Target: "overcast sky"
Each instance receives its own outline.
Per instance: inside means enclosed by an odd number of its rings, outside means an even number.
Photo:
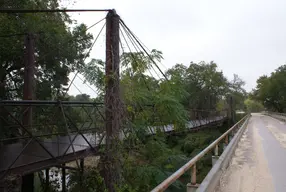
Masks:
[[[234,73],[239,75],[246,83],[245,89],[248,91],[255,87],[257,78],[264,74],[268,74],[281,65],[285,64],[286,58],[286,0],[210,0],[139,0],[78,0],[75,4],[69,6],[69,8],[92,8],[96,9],[107,8],[114,8],[120,16],[131,29],[143,42],[150,49],[157,49],[163,52],[164,58],[163,65],[169,68],[178,63],[189,65],[190,61],[198,62],[203,60],[208,62],[212,60],[217,63],[219,68],[228,78],[232,78]],[[105,13],[77,13],[72,15],[73,18],[90,25],[104,17]],[[104,59],[104,40],[103,36],[90,56]],[[99,27],[95,27],[92,32],[95,34]],[[79,93],[72,90],[71,93]]]

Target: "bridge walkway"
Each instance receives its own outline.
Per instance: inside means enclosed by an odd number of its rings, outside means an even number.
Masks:
[[[286,176],[286,126],[285,122],[280,121],[271,117],[260,114],[253,114],[249,121],[249,122],[243,135],[240,140],[229,166],[221,178],[219,187],[214,191],[219,192],[250,192],[254,191],[261,192],[286,192],[286,184],[285,180]]]
[[[97,135],[90,133],[85,134],[71,134],[68,136],[58,136],[51,139],[38,139],[39,142],[34,141],[22,143],[21,142],[0,146],[0,179],[9,173],[18,174],[22,175],[45,169],[51,167],[84,158],[90,155],[94,155],[98,153],[99,144],[105,144],[104,135]],[[224,116],[217,116],[215,117],[189,121],[186,126],[188,131],[195,131],[207,127],[221,124],[227,118]],[[175,131],[173,124],[160,127],[148,127],[149,132],[146,132],[150,135],[154,135],[159,128],[163,132],[170,133]],[[92,129],[96,131],[96,128]]]

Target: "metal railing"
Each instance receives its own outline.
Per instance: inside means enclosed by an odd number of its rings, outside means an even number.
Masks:
[[[269,111],[265,111],[262,113],[266,114],[270,114],[271,115],[272,114],[282,116],[286,116],[286,113],[273,112]]]
[[[224,140],[225,144],[228,144],[229,140],[229,136],[233,136],[243,124],[249,117],[249,115],[246,115],[238,122],[222,135],[207,147],[188,162],[178,170],[166,179],[160,184],[151,191],[154,192],[160,192],[165,190],[181,176],[185,173],[191,169],[191,185],[196,185],[197,183],[197,178],[196,180],[197,172],[196,163],[209,152],[209,151],[214,150],[215,157],[216,156],[218,156],[218,146],[221,141]]]
[[[275,112],[265,111],[263,112],[262,113],[262,114],[267,115],[282,121],[286,121],[286,113],[281,113]]]

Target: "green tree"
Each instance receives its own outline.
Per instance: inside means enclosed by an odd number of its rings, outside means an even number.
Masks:
[[[191,63],[188,69],[188,90],[190,93],[189,106],[192,106],[193,108],[206,109],[210,110],[216,108],[216,104],[219,100],[224,94],[226,90],[227,84],[227,80],[221,71],[217,71],[217,64],[211,61],[210,63],[201,62],[198,64],[191,62]]]
[[[286,65],[282,65],[284,66],[281,66],[273,72],[271,74],[269,77],[264,75],[260,77],[257,81],[257,85],[255,90],[253,91],[252,96],[255,99],[261,102],[268,110],[272,110],[280,112],[285,112],[286,106],[286,99],[285,101],[286,94],[286,90],[285,92],[286,83],[285,79],[286,75]]]
[[[249,99],[247,99],[244,101],[246,108],[248,112],[259,112],[263,111],[264,107],[263,106],[260,102],[253,100],[252,100],[248,98]]]
[[[68,14],[64,13],[17,13],[13,14],[0,14],[0,21],[1,25],[0,30],[1,41],[0,48],[0,99],[19,99],[23,98],[23,86],[24,64],[26,59],[25,40],[29,32],[34,40],[35,74],[35,99],[50,100],[54,98],[60,98],[62,92],[65,91],[64,87],[68,84],[69,80],[68,75],[83,65],[85,56],[91,45],[92,35],[86,32],[87,28],[84,24],[77,24],[69,18]],[[1,9],[59,9],[59,0],[13,0],[11,1],[5,1],[0,4]],[[15,130],[6,128],[9,123],[8,115],[0,108],[1,122],[1,126],[5,131],[0,132],[5,133],[4,137],[10,137],[15,135]],[[35,113],[35,121],[44,122],[43,115],[36,117],[38,109],[34,109]],[[53,109],[46,109],[51,111],[55,109]]]
[[[184,91],[184,87],[175,86],[175,82],[179,83],[181,81],[173,79],[169,80],[156,79],[146,74],[149,68],[150,69],[153,62],[151,58],[141,53],[123,53],[121,57],[121,62],[122,67],[120,80],[121,96],[124,103],[125,122],[122,126],[126,136],[121,153],[123,157],[120,162],[124,163],[123,169],[123,182],[140,191],[150,189],[150,190],[167,176],[161,169],[168,165],[168,160],[171,156],[174,157],[176,153],[167,149],[163,138],[159,136],[157,141],[145,136],[149,131],[148,126],[154,126],[152,127],[163,125],[174,124],[176,128],[183,128],[187,120],[187,114],[185,109],[179,98],[183,99],[179,93]],[[86,69],[83,68],[84,75],[91,84],[104,88],[105,84],[102,65],[104,66],[103,62],[97,60],[93,60],[91,68],[88,64]],[[153,50],[151,54],[152,58],[163,59],[161,51]],[[131,178],[136,178],[136,180],[128,180]],[[155,150],[150,151],[151,147]],[[138,161],[143,162],[138,164]],[[172,167],[174,169],[179,167]]]
[[[228,87],[228,94],[233,97],[234,106],[236,110],[244,110],[245,108],[244,102],[247,96],[246,90],[242,87],[246,84],[245,83],[237,74],[234,74],[233,79],[229,82]]]
[[[0,14],[0,20],[1,24],[0,35],[11,35],[11,37],[1,37],[0,58],[1,68],[0,79],[1,83],[0,98],[3,99],[22,98],[23,82],[23,71],[25,58],[24,55],[25,51],[24,43],[25,37],[27,33],[32,33],[34,38],[35,55],[36,65],[36,99],[50,99],[55,95],[59,93],[63,90],[63,86],[68,84],[68,75],[76,69],[81,67],[84,63],[84,59],[88,49],[91,45],[92,35],[85,32],[87,29],[85,25],[81,24],[70,27],[73,22],[66,13],[20,13],[18,14]],[[5,9],[13,8],[16,9],[55,9],[59,8],[59,0],[38,0],[40,1],[24,0],[17,1],[5,1],[0,8]]]

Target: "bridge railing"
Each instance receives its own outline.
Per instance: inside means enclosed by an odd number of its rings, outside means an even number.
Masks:
[[[265,111],[262,113],[269,114],[273,114],[282,116],[286,116],[286,113],[273,112],[269,111]]]
[[[23,172],[24,168],[29,165],[29,171],[37,171],[39,167],[46,166],[52,162],[62,163],[68,160],[63,158],[78,159],[80,155],[86,156],[97,152],[96,148],[103,140],[104,114],[103,104],[92,102],[68,101],[55,101],[33,100],[6,101],[2,100],[0,104],[0,180],[10,173],[14,173]],[[38,163],[43,162],[40,166]]]
[[[197,184],[197,170],[196,166],[197,162],[203,158],[206,154],[212,150],[214,150],[214,155],[218,157],[218,147],[220,142],[222,141],[226,144],[228,144],[230,138],[228,137],[232,137],[235,134],[248,118],[249,116],[250,115],[246,115],[238,122],[213,142],[207,147],[188,162],[178,170],[166,179],[160,184],[151,191],[154,192],[159,192],[164,191],[177,180],[185,173],[191,169],[191,185],[196,186]]]
[[[94,102],[66,101],[54,101],[32,100],[23,100],[19,101],[0,101],[0,111],[1,127],[3,132],[0,136],[0,141],[3,142],[13,143],[19,141],[19,139],[28,139],[34,136],[36,138],[50,138],[57,135],[62,136],[67,135],[71,133],[99,131],[99,127],[103,127],[103,118],[102,105]],[[25,122],[30,108],[30,113],[31,123],[27,125]],[[4,132],[4,130],[10,130],[11,133]]]
[[[281,113],[268,111],[264,111],[263,114],[273,117],[282,121],[286,121],[286,113]]]

